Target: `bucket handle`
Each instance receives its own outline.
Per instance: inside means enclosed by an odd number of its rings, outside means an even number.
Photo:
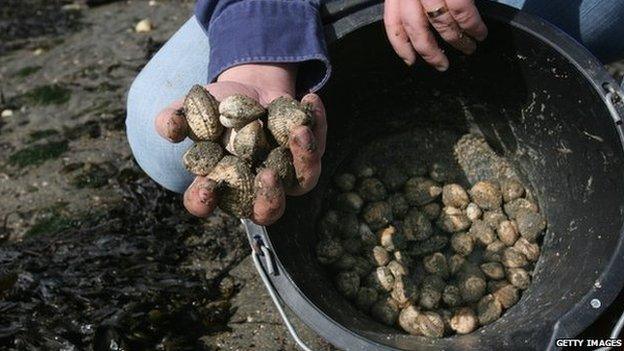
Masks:
[[[616,339],[620,336],[619,335],[624,327],[624,312],[623,312],[612,330],[609,338],[612,339]],[[599,348],[594,350],[595,351],[608,351],[612,349],[614,347],[603,347]]]
[[[276,274],[275,263],[274,265],[273,256],[268,246],[264,243],[259,235],[257,235],[250,239],[252,251],[251,255],[255,266],[262,280],[288,331],[301,350],[306,351],[313,351],[299,336],[297,332],[286,313],[282,305],[282,300],[279,294],[271,282],[268,274]],[[265,266],[262,264],[261,259],[264,259]],[[268,271],[264,269],[266,264]]]

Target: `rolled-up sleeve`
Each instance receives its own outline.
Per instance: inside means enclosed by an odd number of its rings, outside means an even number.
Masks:
[[[210,50],[208,73],[208,80],[212,82],[227,68],[246,63],[300,63],[298,69],[297,87],[299,92],[315,91],[321,88],[328,79],[331,71],[319,13],[319,2],[300,0],[200,0],[196,3],[195,14],[209,38]]]

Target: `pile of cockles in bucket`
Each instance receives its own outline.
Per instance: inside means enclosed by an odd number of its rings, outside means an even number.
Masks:
[[[207,177],[217,183],[218,205],[222,210],[239,218],[248,218],[252,214],[256,170],[266,168],[275,170],[284,186],[289,187],[293,185],[296,179],[291,153],[288,147],[289,136],[292,130],[303,125],[312,126],[314,121],[311,112],[311,108],[289,97],[280,97],[272,101],[266,109],[255,100],[244,95],[236,94],[228,97],[219,103],[206,89],[199,85],[195,85],[186,96],[183,106],[177,113],[185,117],[188,128],[189,136],[195,143],[183,156],[184,165],[193,174]]]
[[[522,291],[529,287],[534,266],[540,256],[539,238],[546,227],[546,222],[531,194],[518,179],[485,180],[477,182],[468,189],[457,183],[445,183],[433,167],[429,173],[426,167],[386,167],[384,172],[376,172],[374,167],[363,166],[351,173],[342,173],[335,177],[331,208],[322,215],[317,226],[321,237],[315,249],[319,262],[329,268],[337,290],[360,309],[383,324],[399,327],[410,334],[436,338],[456,334],[467,334],[500,318],[504,312],[518,302]]]

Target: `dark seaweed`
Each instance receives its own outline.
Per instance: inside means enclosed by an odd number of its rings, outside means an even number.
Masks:
[[[108,214],[87,216],[80,222],[63,220],[55,225],[55,230],[44,235],[28,235],[22,242],[0,245],[0,350],[60,350],[194,350],[203,348],[199,338],[228,329],[226,325],[232,312],[228,298],[233,293],[217,288],[224,273],[208,279],[204,270],[185,268],[194,255],[208,256],[222,255],[222,244],[217,240],[204,240],[201,245],[189,245],[186,241],[192,233],[201,232],[201,222],[185,213],[176,195],[162,190],[149,180],[143,179],[120,185],[125,195],[125,202]]]

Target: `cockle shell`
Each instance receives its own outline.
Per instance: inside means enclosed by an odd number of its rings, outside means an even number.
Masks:
[[[236,136],[237,132],[236,130],[229,128],[227,128],[223,134],[222,137],[222,145],[224,146],[225,150],[234,155],[235,155],[234,146],[234,140]]]
[[[267,158],[263,163],[263,167],[274,170],[278,175],[284,187],[289,188],[295,185],[296,181],[296,174],[293,162],[293,158],[290,150],[284,147],[277,147],[270,152]]]
[[[234,94],[224,99],[220,104],[218,109],[220,114],[219,120],[223,126],[237,130],[242,128],[251,122],[259,118],[266,113],[266,110],[255,100],[245,95],[239,94]]]
[[[248,218],[252,215],[254,192],[254,175],[249,165],[241,159],[235,156],[227,155],[216,165],[208,175],[209,179],[214,180],[217,184],[217,189],[219,206],[222,210],[239,218]]]
[[[303,126],[313,126],[313,119],[309,107],[303,106],[295,100],[289,97],[284,96],[276,99],[271,102],[268,107],[268,128],[275,139],[281,146],[288,147],[288,143],[290,134],[296,127]]]
[[[217,143],[210,141],[203,141],[195,144],[188,149],[183,156],[183,163],[188,171],[196,175],[204,176],[211,172],[215,165],[223,158],[224,152],[222,147]]]
[[[189,137],[195,141],[217,141],[223,131],[223,126],[219,123],[218,103],[214,97],[204,88],[200,85],[194,85],[189,92],[186,97],[183,104],[183,111],[189,127]]]
[[[264,130],[260,121],[256,120],[248,124],[235,133],[236,134],[233,140],[233,150],[235,155],[248,162],[253,163],[263,158],[267,154],[270,149],[270,146],[267,140]]]

